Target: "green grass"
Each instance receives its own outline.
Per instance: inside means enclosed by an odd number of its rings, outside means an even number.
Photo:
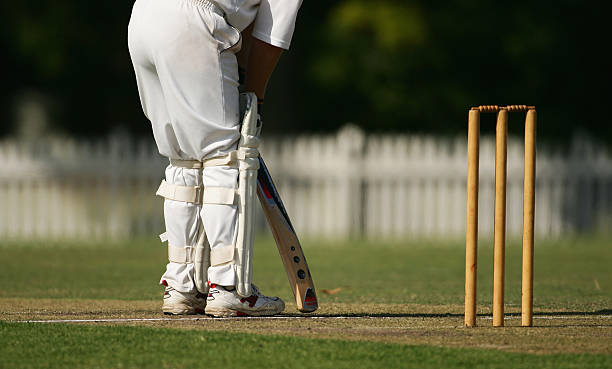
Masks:
[[[451,304],[462,304],[464,296],[464,245],[460,243],[437,243],[428,242],[418,244],[402,243],[375,245],[368,243],[358,243],[309,251],[307,255],[318,286],[323,288],[348,287],[346,291],[334,296],[331,300],[346,303],[377,301],[384,303]],[[612,247],[607,240],[574,240],[559,242],[538,242],[535,249],[534,306],[538,307],[588,310],[609,308],[612,301],[612,274],[609,269],[612,264]],[[511,242],[507,246],[506,285],[506,304],[520,306],[521,298],[521,243]],[[490,305],[492,298],[492,242],[480,241],[478,260],[478,302],[482,305]]]
[[[157,242],[136,241],[119,245],[87,245],[83,248],[80,244],[68,243],[60,245],[22,244],[6,245],[0,248],[0,259],[13,261],[0,269],[0,278],[5,281],[12,280],[0,293],[0,297],[12,297],[114,299],[137,300],[158,299],[160,295],[159,279],[165,267],[167,251]]]
[[[70,367],[91,368],[167,367],[298,368],[453,368],[457,367],[518,368],[595,368],[612,367],[612,355],[561,354],[539,355],[484,349],[409,345],[361,341],[327,340],[309,337],[275,336],[199,330],[156,327],[49,325],[0,322],[0,368]],[[318,242],[305,240],[303,244],[319,294],[320,303],[453,305],[459,308],[463,302],[464,251],[462,242]],[[146,300],[160,302],[161,288],[157,283],[166,263],[166,249],[156,240],[141,240],[123,244],[107,245],[65,243],[61,245],[6,243],[0,245],[0,260],[5,261],[0,269],[0,277],[3,282],[0,298],[20,298]],[[606,238],[582,239],[536,242],[534,310],[586,312],[609,311],[612,306],[612,248]],[[255,281],[266,294],[278,295],[289,301],[293,299],[276,248],[270,239],[262,239],[256,244]],[[506,303],[511,307],[520,305],[520,244],[511,241],[507,247],[507,268]],[[481,241],[479,253],[479,305],[491,306],[492,264],[491,242]],[[603,348],[610,338],[608,325],[600,331]],[[343,288],[337,295],[325,295],[321,290]],[[569,330],[560,330],[557,335],[571,334]],[[507,331],[525,335],[531,331]]]
[[[318,294],[322,302],[359,303],[426,304],[441,305],[462,303],[464,280],[464,248],[461,242],[435,243],[383,243],[361,242],[339,243],[305,241],[303,246],[318,290],[342,288],[341,292],[335,295]],[[7,244],[0,248],[0,260],[12,260],[0,269],[0,278],[5,282],[0,297],[25,297],[112,299],[139,300],[158,299],[160,294],[158,282],[166,262],[166,249],[157,241],[140,241],[112,246],[67,244],[62,247],[43,247],[38,244]],[[540,242],[536,244],[535,259],[534,308],[584,310],[609,309],[612,304],[612,246],[603,238]],[[268,294],[276,294],[288,300],[293,299],[274,242],[263,239],[256,244],[255,273],[254,281]],[[506,288],[506,304],[520,306],[521,245],[510,241],[507,247]],[[492,243],[483,241],[479,248],[478,297],[480,305],[490,305],[492,292]]]
[[[2,342],[0,346],[1,367],[6,368],[219,368],[331,368],[335,369],[402,368],[597,368],[611,367],[612,363],[610,356],[598,355],[539,355],[502,352],[490,350],[401,345],[372,342],[357,342],[234,333],[136,327],[85,326],[8,323],[0,323],[0,335]]]

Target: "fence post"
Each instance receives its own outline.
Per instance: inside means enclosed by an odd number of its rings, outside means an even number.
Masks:
[[[424,136],[384,135],[368,136],[358,127],[348,124],[335,134],[320,136],[280,137],[266,140],[265,156],[300,235],[336,238],[428,236],[456,236],[464,230],[465,144],[461,137],[461,149],[447,152],[451,141]],[[104,140],[76,142],[72,139],[50,136],[33,144],[3,138],[0,145],[0,238],[39,239],[59,238],[110,239],[144,234],[148,236],[162,230],[161,201],[153,195],[166,162],[149,138],[136,149],[128,137],[112,136]],[[577,231],[597,231],[607,233],[612,215],[612,154],[598,143],[583,139],[574,141],[568,152],[551,151],[546,145],[538,149],[538,190],[536,224],[537,237],[557,237]],[[522,185],[522,143],[510,136],[508,143],[508,235],[515,237],[520,233]],[[481,234],[490,234],[493,203],[493,139],[484,136],[481,143]],[[87,158],[87,165],[82,165],[83,158]]]
[[[338,131],[337,138],[338,151],[339,151],[337,167],[338,200],[338,206],[337,210],[338,218],[338,231],[336,237],[344,238],[361,236],[363,232],[364,207],[362,191],[364,160],[365,134],[360,128],[352,124],[347,124]]]

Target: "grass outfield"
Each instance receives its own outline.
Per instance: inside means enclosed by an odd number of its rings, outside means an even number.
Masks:
[[[541,355],[501,352],[490,350],[416,346],[370,342],[354,342],[339,340],[309,339],[294,337],[260,335],[141,327],[95,327],[89,326],[0,323],[0,335],[5,342],[0,349],[2,357],[2,367],[44,368],[207,368],[329,368],[333,369],[398,368],[462,368],[468,366],[472,368],[601,368],[611,364],[609,358],[602,355]]]
[[[492,279],[492,255],[490,242],[481,242],[479,253],[479,328],[463,329],[463,306],[464,252],[462,243],[325,243],[303,242],[318,292],[321,309],[312,318],[299,319],[277,250],[270,239],[256,244],[255,281],[265,293],[278,295],[290,303],[281,319],[244,320],[220,319],[108,322],[85,326],[60,324],[1,323],[0,367],[64,367],[161,367],[197,367],[201,360],[187,355],[203,348],[202,357],[210,350],[225,352],[211,367],[238,365],[228,361],[230,345],[247,367],[425,367],[612,367],[612,249],[606,239],[568,239],[558,242],[537,242],[535,255],[534,328],[519,328],[520,292],[520,244],[510,242],[507,248],[506,329],[490,329],[490,310]],[[5,283],[0,291],[0,320],[7,322],[47,319],[160,319],[161,289],[157,284],[166,259],[165,250],[157,241],[137,241],[118,245],[34,244],[4,244],[0,246],[0,260],[9,260],[0,270],[0,276]],[[173,353],[167,347],[181,347]]]

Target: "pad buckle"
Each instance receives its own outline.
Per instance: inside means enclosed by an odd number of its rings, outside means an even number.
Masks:
[[[194,186],[195,192],[195,199],[194,203],[199,205],[203,204],[203,199],[204,187],[200,186]]]

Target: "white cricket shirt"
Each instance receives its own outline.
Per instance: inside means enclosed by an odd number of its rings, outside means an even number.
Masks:
[[[216,0],[215,3],[219,5],[225,12],[227,21],[233,26],[241,31],[254,21],[255,22],[252,35],[258,39],[272,45],[285,49],[289,49],[295,26],[297,14],[303,0]]]

